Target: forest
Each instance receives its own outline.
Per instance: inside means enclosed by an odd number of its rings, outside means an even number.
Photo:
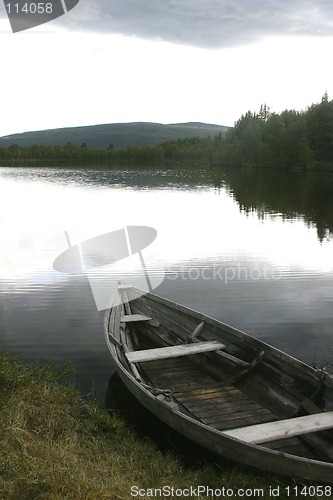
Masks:
[[[113,146],[111,136],[108,148],[91,148],[84,142],[80,147],[69,142],[65,145],[34,145],[30,147],[23,147],[12,143],[8,148],[0,146],[0,160],[3,165],[9,162],[53,161],[90,163],[94,161],[102,161],[112,165],[130,164],[161,165],[166,163],[169,167],[202,165],[213,166],[239,166],[271,168],[333,169],[333,100],[329,100],[326,91],[319,103],[313,104],[304,111],[286,110],[279,114],[271,112],[268,105],[263,104],[258,112],[249,111],[240,117],[233,127],[228,129],[225,137],[220,133],[212,137],[205,138],[199,137],[171,140],[157,145],[147,146],[134,146],[119,150]]]
[[[214,162],[229,165],[289,168],[295,167],[304,168],[313,168],[320,167],[333,168],[333,101],[329,101],[325,92],[320,103],[309,107],[305,112],[299,112],[292,110],[285,110],[281,114],[271,113],[268,105],[262,105],[258,113],[247,112],[235,123],[234,128],[229,131],[222,147],[218,148]]]

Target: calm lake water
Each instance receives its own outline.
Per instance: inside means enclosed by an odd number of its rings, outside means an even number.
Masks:
[[[316,363],[331,368],[333,357],[330,347],[333,343],[333,174],[288,173],[271,170],[231,170],[217,174],[200,171],[114,170],[92,169],[0,168],[0,327],[1,351],[11,353],[29,361],[72,361],[76,372],[76,380],[83,394],[88,394],[93,388],[103,402],[110,377],[114,371],[103,336],[103,310],[98,310],[94,298],[94,280],[108,288],[110,275],[116,279],[129,269],[132,273],[139,272],[127,261],[96,271],[96,275],[70,275],[57,272],[53,267],[54,260],[67,248],[66,230],[72,245],[130,225],[151,226],[157,230],[157,238],[143,253],[149,274],[162,279],[155,293],[191,307],[243,330],[309,363]]]

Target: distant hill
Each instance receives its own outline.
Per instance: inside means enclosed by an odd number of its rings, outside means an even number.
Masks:
[[[180,138],[199,137],[204,137],[213,136],[219,133],[224,134],[229,127],[196,122],[164,125],[164,124],[144,122],[135,122],[131,123],[104,124],[100,125],[76,127],[27,132],[5,136],[0,138],[0,146],[8,147],[12,144],[16,144],[20,146],[31,146],[35,144],[42,145],[63,145],[70,143],[80,146],[85,142],[88,147],[99,148],[103,148],[107,147],[112,143],[114,147],[119,149],[131,146],[159,144],[163,142]]]

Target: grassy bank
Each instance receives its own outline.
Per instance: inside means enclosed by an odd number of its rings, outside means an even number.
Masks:
[[[49,499],[97,499],[166,498],[167,494],[161,496],[150,490],[164,485],[184,490],[202,485],[217,489],[225,488],[222,498],[231,498],[226,489],[253,491],[253,496],[247,494],[246,498],[268,498],[270,489],[280,487],[280,498],[288,498],[284,493],[287,483],[269,475],[257,476],[237,468],[210,465],[187,469],[174,455],[162,453],[149,441],[137,438],[134,432],[119,419],[100,410],[94,404],[83,401],[76,390],[59,382],[67,376],[65,372],[46,367],[25,365],[15,358],[3,354],[0,359],[0,498],[20,500]],[[173,498],[185,498],[185,494],[181,497],[178,492]],[[200,498],[216,498],[202,494]],[[265,494],[255,492],[259,487]],[[134,485],[140,488],[131,490]]]

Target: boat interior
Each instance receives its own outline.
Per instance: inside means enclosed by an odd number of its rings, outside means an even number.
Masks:
[[[121,363],[134,373],[135,378],[156,393],[171,399],[177,409],[204,424],[238,439],[293,455],[329,462],[333,462],[333,426],[332,387],[324,383],[325,375],[279,351],[241,332],[196,313],[189,312],[180,306],[164,300],[158,301],[153,295],[135,296],[135,289],[122,289],[123,303],[114,309],[110,322],[120,324],[119,341],[123,348],[118,350]]]

